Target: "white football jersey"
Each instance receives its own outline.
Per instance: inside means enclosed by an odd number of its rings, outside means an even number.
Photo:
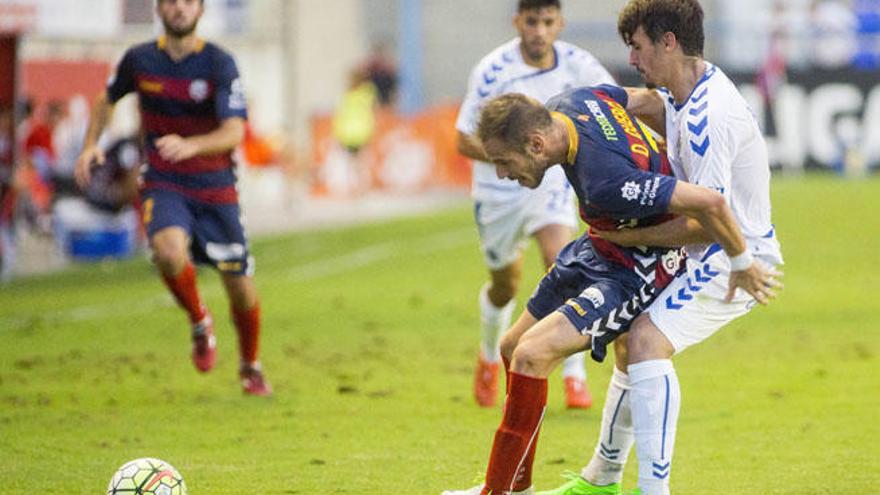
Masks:
[[[556,57],[556,64],[550,69],[540,70],[525,63],[520,50],[520,38],[517,37],[495,49],[480,61],[471,72],[467,93],[459,111],[456,128],[467,135],[475,135],[481,108],[487,100],[508,93],[522,93],[544,103],[557,94],[574,87],[589,86],[607,83],[615,84],[614,79],[592,54],[572,44],[561,41],[555,41],[553,47]],[[497,178],[494,166],[486,162],[474,161],[473,171],[472,196],[479,200],[505,200],[513,196],[527,193],[526,188],[511,180]],[[548,170],[540,187],[564,185],[566,179],[561,168],[557,166]]]
[[[659,90],[664,98],[666,109],[666,134],[669,160],[676,178],[716,190],[724,195],[744,235],[750,252],[774,264],[781,264],[783,260],[771,221],[770,184],[770,173],[767,147],[754,115],[732,81],[717,67],[706,62],[706,71],[684,103],[677,105],[670,92],[664,88]],[[707,246],[687,246],[689,256],[700,259]]]

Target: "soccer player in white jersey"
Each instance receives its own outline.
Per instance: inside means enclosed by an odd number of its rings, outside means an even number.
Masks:
[[[548,171],[539,189],[531,190],[511,180],[498,178],[475,134],[479,112],[484,102],[502,94],[516,92],[525,94],[543,103],[553,96],[569,88],[615,82],[607,71],[588,51],[556,39],[564,24],[559,0],[519,0],[513,23],[519,36],[495,49],[480,61],[472,70],[467,94],[462,104],[457,121],[459,152],[474,160],[472,194],[482,250],[490,276],[489,282],[480,290],[479,300],[482,332],[481,347],[474,379],[474,393],[477,403],[485,408],[493,406],[496,400],[500,356],[499,335],[510,326],[515,304],[514,299],[521,279],[522,247],[529,235],[537,241],[545,266],[550,268],[559,252],[571,239],[577,226],[573,192],[559,166]],[[583,352],[567,358],[563,367],[567,407],[588,409],[593,402],[586,383]]]
[[[632,325],[628,337],[628,374],[616,370],[603,413],[602,431],[593,457],[580,476],[545,495],[619,494],[624,462],[634,441],[639,465],[638,484],[642,495],[668,494],[680,399],[679,383],[670,357],[706,339],[727,323],[749,312],[756,303],[767,304],[781,285],[772,276],[783,261],[771,220],[769,189],[770,172],[766,145],[755,118],[733,83],[719,68],[703,59],[703,12],[697,0],[630,0],[619,16],[618,31],[630,49],[630,64],[635,66],[647,83],[660,89],[629,89],[628,109],[666,136],[668,156],[676,178],[719,191],[730,205],[748,247],[743,253],[729,258],[709,240],[699,226],[683,217],[654,227],[602,233],[606,239],[622,245],[686,245],[687,270],[675,279]],[[763,286],[752,287],[753,297],[743,290],[732,290],[734,283],[762,270],[772,275]]]

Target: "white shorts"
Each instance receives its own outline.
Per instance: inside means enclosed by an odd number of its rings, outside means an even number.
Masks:
[[[525,189],[522,194],[510,195],[504,200],[476,200],[474,212],[480,238],[480,243],[486,264],[492,270],[497,270],[509,265],[517,260],[528,237],[547,225],[564,225],[576,230],[578,224],[575,207],[573,188],[566,182],[556,187],[540,187],[533,190]]]
[[[673,280],[645,311],[650,317],[653,324],[668,338],[677,353],[708,338],[723,326],[735,319],[748,313],[756,304],[756,300],[742,289],[737,290],[733,300],[729,303],[723,302],[727,293],[730,270],[729,257],[715,244],[701,260],[687,258],[687,271],[682,273]]]

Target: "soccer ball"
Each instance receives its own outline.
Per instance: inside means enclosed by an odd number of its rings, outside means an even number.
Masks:
[[[185,483],[179,472],[169,464],[161,460],[152,458],[142,458],[127,462],[115,472],[107,488],[107,495],[127,494],[134,495],[188,495]]]

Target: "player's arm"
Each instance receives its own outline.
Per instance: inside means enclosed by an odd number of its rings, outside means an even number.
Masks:
[[[692,244],[703,244],[713,242],[713,239],[696,219],[685,216],[680,216],[673,219],[653,226],[638,228],[622,229],[614,231],[606,231],[592,230],[595,234],[618,245],[631,247],[641,246],[676,247]]]
[[[776,272],[767,270],[748,253],[745,240],[730,208],[722,195],[718,192],[682,181],[678,181],[672,195],[668,208],[670,212],[687,216],[696,219],[714,241],[719,243],[730,259],[731,273],[726,301],[731,301],[737,287],[745,290],[761,304],[766,304],[776,295],[774,289],[782,286],[775,278]]]
[[[103,151],[98,145],[99,138],[109,122],[113,115],[114,103],[111,104],[106,91],[100,93],[95,100],[91,111],[89,123],[81,153],[77,160],[75,168],[75,178],[78,185],[83,189],[87,186],[91,177],[91,170],[93,163],[103,165],[105,158]]]
[[[658,132],[661,136],[665,136],[665,105],[661,95],[654,89],[625,87],[628,97],[626,110],[633,114],[654,130]]]
[[[486,83],[482,75],[488,66],[487,59],[484,59],[474,67],[469,76],[467,89],[457,115],[455,125],[457,133],[456,140],[457,151],[462,155],[473,160],[488,162],[488,158],[479,139],[476,135],[476,130],[481,108],[487,99],[491,98],[496,93],[494,85],[499,82]]]
[[[474,136],[465,133],[459,130],[457,133],[457,149],[460,154],[472,159],[484,162],[488,162],[489,160],[485,153],[485,152],[479,139]]]
[[[223,120],[218,128],[208,133],[184,138],[175,134],[166,135],[156,140],[155,144],[159,153],[162,158],[171,162],[179,162],[193,157],[225,153],[234,149],[243,139],[245,131],[244,119],[240,117],[230,117]]]

